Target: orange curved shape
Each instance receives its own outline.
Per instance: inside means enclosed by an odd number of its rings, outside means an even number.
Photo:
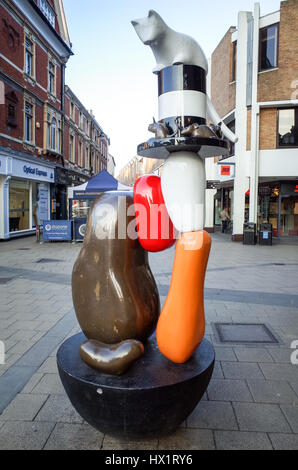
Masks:
[[[211,245],[211,237],[206,231],[198,231],[197,232],[183,233],[176,246],[175,256],[170,287],[167,298],[158,321],[156,333],[157,338],[157,342],[160,352],[170,360],[176,363],[184,363],[190,358],[203,339],[205,331],[204,296],[204,286],[205,276]]]

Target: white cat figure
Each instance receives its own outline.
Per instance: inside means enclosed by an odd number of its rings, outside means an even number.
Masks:
[[[150,10],[147,17],[130,21],[135,29],[137,34],[143,43],[150,46],[157,62],[156,66],[153,70],[153,73],[157,73],[168,66],[181,64],[188,65],[195,65],[204,69],[208,74],[208,63],[205,54],[197,42],[193,39],[185,34],[179,33],[168,27],[158,13],[153,10]],[[207,116],[213,124],[217,125],[221,123],[221,130],[225,137],[234,143],[238,141],[237,136],[222,122],[220,117],[214,108],[209,97],[206,94],[207,104]]]
[[[152,72],[157,73],[166,67],[178,64],[183,64],[196,65],[202,67],[208,73],[208,63],[203,51],[194,39],[184,34],[179,33],[168,27],[158,13],[153,10],[149,10],[148,17],[131,21],[135,29],[137,34],[143,43],[150,46],[156,59],[157,64]]]

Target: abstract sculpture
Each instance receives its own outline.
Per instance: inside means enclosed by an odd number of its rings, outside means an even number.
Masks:
[[[204,228],[206,180],[204,158],[229,154],[229,140],[234,142],[238,139],[221,121],[206,93],[207,60],[200,46],[191,38],[170,29],[155,11],[151,10],[146,18],[131,21],[142,42],[151,47],[157,62],[154,72],[158,75],[159,120],[152,123],[148,129],[156,136],[138,146],[138,154],[143,157],[166,159],[161,176],[146,175],[136,180],[133,193],[105,192],[95,202],[89,217],[84,244],[73,270],[72,282],[73,300],[76,314],[83,333],[67,340],[58,351],[57,358],[59,372],[64,386],[73,404],[86,421],[104,432],[129,437],[148,437],[173,431],[192,411],[207,388],[214,367],[214,351],[209,342],[205,340],[204,281],[212,240]],[[180,234],[176,248],[170,288],[161,313],[157,287],[148,262],[148,252],[159,252],[172,246]],[[152,334],[156,328],[157,347]],[[212,123],[207,126],[207,117]]]

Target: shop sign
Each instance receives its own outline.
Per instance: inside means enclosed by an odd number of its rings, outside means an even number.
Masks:
[[[294,195],[298,195],[298,185],[296,184],[282,184],[281,187],[281,195],[287,196]]]
[[[43,222],[43,241],[72,241],[72,221],[64,220],[48,220]]]
[[[221,176],[231,176],[231,168],[230,166],[222,165],[221,166]]]
[[[221,179],[224,178],[230,179],[235,177],[235,165],[233,164],[218,164],[219,170],[219,175]]]
[[[54,182],[54,169],[29,162],[22,161],[24,160],[13,159],[12,176],[21,177],[41,181]]]
[[[262,196],[270,196],[272,191],[271,187],[267,186],[263,187],[259,187],[259,195]]]

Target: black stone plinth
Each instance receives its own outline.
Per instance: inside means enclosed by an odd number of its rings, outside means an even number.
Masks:
[[[139,156],[158,159],[167,159],[170,155],[172,153],[183,151],[187,151],[196,153],[203,159],[213,157],[220,155],[224,156],[228,156],[230,151],[230,143],[226,140],[217,138],[189,137],[178,137],[174,138],[156,139],[153,138],[137,146],[137,153]]]
[[[66,392],[71,402],[80,415],[91,425],[102,432],[115,436],[133,438],[144,438],[161,436],[173,432],[187,417],[193,410],[201,399],[209,383],[213,371],[215,356],[213,348],[208,341],[204,340],[191,359],[185,364],[174,364],[159,353],[154,336],[145,344],[145,354],[122,376],[111,376],[103,374],[93,369],[83,362],[79,355],[79,347],[86,337],[81,333],[65,341],[59,349],[57,355],[57,361],[59,373]]]

